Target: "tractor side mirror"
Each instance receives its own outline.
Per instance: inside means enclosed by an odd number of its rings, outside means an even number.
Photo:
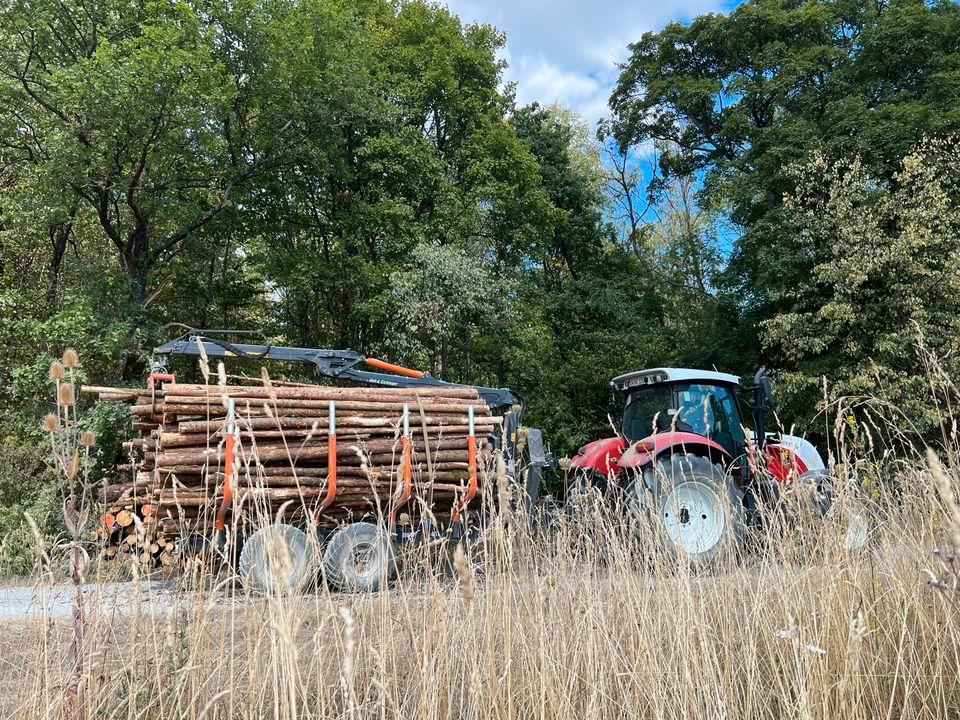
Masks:
[[[756,405],[766,411],[771,409],[775,406],[775,402],[771,385],[770,380],[766,372],[765,368],[761,367],[754,376],[754,383],[756,395]]]

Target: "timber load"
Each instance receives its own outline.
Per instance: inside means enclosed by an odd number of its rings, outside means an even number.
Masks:
[[[107,558],[130,552],[144,563],[170,564],[178,538],[199,535],[206,537],[225,527],[244,532],[282,516],[285,523],[328,527],[373,516],[391,523],[404,516],[430,518],[432,525],[454,520],[483,501],[492,460],[492,441],[501,424],[474,388],[457,386],[402,388],[349,388],[312,385],[278,385],[267,381],[262,385],[210,385],[166,383],[160,390],[84,386],[82,391],[97,394],[100,400],[128,402],[137,437],[125,444],[130,460],[120,467],[124,479],[99,491],[103,509],[97,533],[105,544]]]

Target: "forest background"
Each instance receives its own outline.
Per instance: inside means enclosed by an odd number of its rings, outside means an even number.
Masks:
[[[377,0],[32,0],[0,2],[0,539],[0,566],[16,570],[30,561],[22,536],[24,509],[53,534],[62,514],[47,472],[40,420],[47,410],[49,362],[69,346],[80,351],[84,380],[98,384],[142,384],[152,348],[172,332],[165,324],[254,329],[283,344],[346,349],[417,367],[450,381],[514,387],[529,399],[527,422],[541,427],[558,455],[610,433],[610,377],[649,365],[714,368],[747,376],[765,364],[776,378],[781,423],[815,439],[828,432],[826,406],[838,398],[870,397],[933,443],[943,435],[936,403],[950,402],[949,382],[929,391],[930,357],[944,377],[960,377],[960,321],[960,5],[953,1],[757,0],[644,35],[631,45],[605,118],[594,128],[563,106],[519,106],[504,76],[503,36],[494,26],[466,24],[439,4]],[[85,420],[98,433],[95,473],[108,478],[127,428],[125,408],[106,403],[89,408]],[[302,369],[276,366],[274,377],[302,377]],[[175,369],[186,379],[197,371],[186,362]]]

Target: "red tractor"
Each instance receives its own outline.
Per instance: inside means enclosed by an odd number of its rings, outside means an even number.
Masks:
[[[824,513],[832,500],[825,463],[814,446],[803,438],[764,432],[765,417],[774,404],[769,380],[763,368],[756,373],[752,387],[743,388],[739,377],[725,373],[691,369],[657,368],[622,374],[611,381],[612,390],[626,395],[621,434],[584,445],[571,462],[579,487],[589,486],[604,492],[617,488],[625,492],[635,522],[650,522],[650,529],[669,552],[686,557],[693,566],[707,566],[740,547],[746,525],[758,522],[760,507],[777,499],[784,484],[809,483],[818,512]],[[851,523],[843,543],[851,547],[864,544],[868,530],[863,520]],[[749,394],[755,430],[747,436],[744,425],[739,395]]]

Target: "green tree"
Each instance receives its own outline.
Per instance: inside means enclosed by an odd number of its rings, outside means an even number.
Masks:
[[[893,403],[926,432],[937,427],[936,409],[931,405],[925,356],[918,350],[920,342],[945,364],[944,369],[955,378],[960,370],[960,203],[960,147],[953,141],[928,141],[909,154],[889,179],[877,176],[858,158],[833,162],[819,152],[807,164],[790,168],[797,189],[785,198],[784,213],[799,251],[811,259],[811,275],[790,290],[789,309],[764,322],[763,340],[789,362],[788,386],[796,413],[808,415],[820,392],[820,377],[829,378],[833,395],[878,396]]]
[[[416,247],[455,246],[459,252],[512,265],[525,256],[551,208],[540,189],[536,163],[505,120],[513,101],[499,89],[503,65],[495,58],[503,38],[489,26],[464,25],[448,11],[420,1],[393,7],[387,3],[369,2],[355,8],[352,20],[356,34],[350,42],[349,60],[317,80],[315,95],[339,97],[341,118],[329,134],[313,137],[276,173],[260,198],[266,237],[256,252],[264,275],[276,284],[278,325],[292,342],[356,347],[366,352],[394,348],[396,300],[389,281],[397,273],[417,272]],[[318,35],[311,47],[325,47]]]
[[[243,102],[242,76],[228,74],[218,27],[205,19],[206,3],[143,3],[48,2],[15,3],[0,16],[0,92],[5,133],[0,161],[12,179],[12,192],[6,193],[0,213],[17,225],[32,215],[37,231],[49,235],[52,244],[48,288],[52,297],[66,244],[79,212],[92,216],[129,281],[134,312],[150,302],[155,273],[233,202],[241,186],[275,157],[283,126],[275,127],[270,112],[255,112]]]
[[[483,250],[471,252],[457,244],[425,244],[416,247],[411,254],[412,266],[394,272],[391,277],[391,294],[398,307],[398,323],[390,339],[397,355],[409,358],[426,355],[430,370],[441,378],[449,379],[451,346],[461,350],[459,380],[472,383],[471,339],[478,334],[492,334],[509,322],[512,315],[504,276],[490,261],[485,261]]]
[[[523,320],[508,330],[501,341],[508,349],[508,378],[512,386],[529,391],[530,421],[543,427],[557,451],[573,451],[579,444],[611,433],[607,412],[611,410],[608,381],[620,372],[670,361],[677,356],[663,317],[663,297],[658,286],[651,282],[639,256],[616,240],[614,229],[604,217],[604,176],[598,164],[599,147],[586,141],[581,121],[567,112],[533,106],[520,109],[512,119],[519,136],[536,159],[543,188],[558,216],[551,232],[545,231],[526,265],[518,298]]]
[[[960,128],[960,47],[960,5],[952,1],[895,0],[888,3],[848,2],[844,0],[750,0],[725,15],[702,15],[688,24],[674,23],[635,42],[610,101],[613,114],[611,130],[622,149],[652,142],[663,148],[651,189],[655,191],[679,177],[702,176],[704,184],[702,200],[707,209],[727,211],[739,234],[722,284],[728,308],[739,307],[741,328],[794,310],[794,289],[808,280],[814,267],[784,215],[783,196],[793,190],[796,179],[786,168],[805,161],[814,148],[831,158],[856,157],[878,182],[895,181],[900,162],[923,137],[949,133]],[[787,358],[769,351],[769,360],[784,363]]]

